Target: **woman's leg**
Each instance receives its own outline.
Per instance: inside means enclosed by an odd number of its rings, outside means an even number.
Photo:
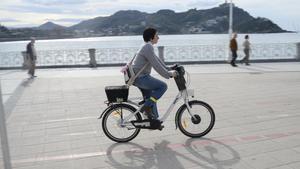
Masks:
[[[156,103],[158,99],[160,99],[167,89],[167,85],[166,83],[155,78],[149,75],[143,75],[145,76],[138,77],[135,81],[134,85],[138,87],[143,91],[146,93],[147,93],[146,101],[144,105],[145,106],[148,108],[152,108],[153,114],[155,119],[157,119],[158,118],[157,105]],[[146,91],[152,91],[150,92],[145,92]]]
[[[236,66],[235,62],[237,58],[237,51],[233,50],[231,50],[232,54],[232,58],[231,63],[232,66]]]
[[[245,54],[245,63],[248,64],[249,64],[249,54],[250,50],[248,49],[246,49],[244,50]]]

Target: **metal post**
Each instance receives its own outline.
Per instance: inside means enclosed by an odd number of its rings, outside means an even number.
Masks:
[[[233,21],[233,5],[232,0],[230,0],[229,9],[229,28],[228,32],[229,36],[229,44],[231,39],[232,37],[233,28],[232,30]],[[228,44],[228,53],[227,51],[228,57],[227,56],[229,62],[231,59],[231,52]]]
[[[2,99],[2,94],[1,83],[1,79],[0,81],[0,129],[1,145],[3,157],[4,167],[4,169],[12,169],[11,165],[11,161],[10,156],[9,147],[7,135],[6,123],[4,109]]]
[[[163,61],[165,61],[164,56],[164,46],[158,46],[158,52],[159,58]]]
[[[96,49],[88,49],[89,53],[90,61],[89,63],[91,67],[97,67],[97,63],[95,57],[95,55]]]
[[[229,12],[229,38],[231,39],[232,32],[233,30],[232,31],[233,19],[233,5],[232,0],[230,1]]]
[[[300,61],[300,43],[296,43],[297,48],[297,52],[296,59]]]

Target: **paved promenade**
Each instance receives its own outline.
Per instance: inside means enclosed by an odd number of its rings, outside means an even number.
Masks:
[[[191,139],[182,134],[179,130],[175,130],[174,117],[175,112],[170,116],[162,131],[155,131],[143,130],[132,142],[123,144],[115,143],[106,138],[101,129],[101,120],[97,119],[106,106],[103,102],[107,99],[103,87],[110,85],[123,85],[123,78],[117,67],[90,69],[86,68],[76,69],[37,69],[37,79],[27,79],[26,71],[0,71],[2,91],[5,104],[9,140],[13,169],[184,169],[300,169],[300,63],[295,61],[290,63],[254,63],[249,66],[240,65],[236,69],[227,64],[190,65],[185,66],[191,77],[191,88],[195,88],[195,98],[207,102],[214,108],[216,115],[216,124],[212,131],[202,139]],[[175,97],[178,91],[173,79],[167,81],[169,88],[158,104],[161,114],[166,111],[171,99]],[[139,91],[133,87],[130,91],[130,97],[140,97]]]

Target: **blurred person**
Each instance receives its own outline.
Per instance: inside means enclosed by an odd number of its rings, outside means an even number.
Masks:
[[[243,50],[245,54],[245,56],[241,61],[241,63],[246,63],[244,64],[248,66],[249,64],[250,66],[249,61],[249,56],[251,49],[250,47],[251,43],[249,41],[249,35],[245,35],[245,39],[243,43],[244,50]]]
[[[232,58],[230,64],[232,65],[230,66],[237,67],[237,64],[236,66],[235,62],[237,58],[237,54],[238,46],[236,39],[237,37],[237,33],[234,33],[232,39],[230,41],[230,47],[232,55]]]
[[[29,68],[28,73],[30,77],[30,78],[34,78],[38,76],[35,75],[36,63],[37,55],[35,47],[35,38],[33,37],[29,39],[32,40],[28,43],[26,48],[27,58],[29,61]]]

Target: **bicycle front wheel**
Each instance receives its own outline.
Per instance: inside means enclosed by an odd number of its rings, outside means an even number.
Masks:
[[[201,137],[205,135],[210,132],[214,125],[215,121],[215,115],[213,109],[207,103],[200,101],[196,100],[188,102],[191,109],[191,110],[190,114],[188,109],[186,105],[181,106],[178,110],[176,114],[176,118],[177,124],[181,132],[187,136],[194,138]],[[193,117],[190,115],[193,114]]]
[[[128,116],[133,114],[136,110],[134,107],[127,104],[115,104],[117,105],[112,105],[105,113],[103,117],[102,124],[102,128],[106,136],[110,139],[116,142],[127,142],[133,139],[137,136],[140,131],[140,129],[134,127],[129,125],[121,125],[121,121]],[[139,113],[137,113],[130,119],[128,121],[136,120],[140,120],[142,119]]]

